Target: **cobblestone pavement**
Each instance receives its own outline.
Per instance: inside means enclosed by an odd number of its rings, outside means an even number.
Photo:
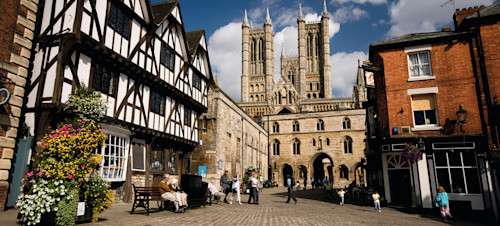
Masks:
[[[248,196],[242,194],[243,205],[216,204],[203,208],[191,210],[185,213],[157,212],[151,213],[149,217],[144,214],[129,214],[131,204],[116,204],[102,214],[99,224],[106,225],[447,225],[440,220],[438,212],[424,215],[403,213],[396,208],[382,208],[382,213],[374,212],[373,207],[346,203],[343,207],[336,203],[322,201],[322,190],[293,191],[298,199],[298,204],[286,203],[286,188],[281,188],[264,189],[259,198],[260,205],[251,205],[246,203]],[[458,219],[454,225],[480,225]]]
[[[246,203],[249,195],[242,195],[243,205],[216,204],[202,208],[193,209],[184,213],[175,213],[166,211],[152,212],[149,217],[142,213],[130,214],[132,203],[114,204],[107,210],[101,214],[98,225],[217,225],[336,225],[417,225],[421,226],[432,225],[447,225],[441,221],[438,211],[422,214],[409,214],[401,211],[397,208],[391,207],[382,207],[382,213],[375,212],[371,206],[352,204],[347,200],[345,205],[341,206],[336,202],[327,202],[322,200],[323,196],[321,190],[293,191],[298,200],[298,204],[286,203],[286,188],[281,188],[264,189],[259,198],[260,205],[251,205]],[[0,226],[18,225],[17,212],[14,208],[0,213]],[[462,216],[456,216],[458,221],[452,225],[485,225],[464,220]],[[156,209],[156,202],[151,205]]]

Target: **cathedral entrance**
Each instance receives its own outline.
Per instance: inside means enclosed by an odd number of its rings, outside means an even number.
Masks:
[[[293,175],[293,171],[292,167],[288,164],[284,164],[283,169],[283,185],[285,185],[287,179],[286,175],[294,176]]]
[[[330,156],[324,153],[319,153],[313,157],[313,175],[312,175],[316,181],[320,180],[321,182],[324,178],[328,177],[328,178],[332,183],[333,181],[333,171],[332,173],[333,165],[333,161]]]

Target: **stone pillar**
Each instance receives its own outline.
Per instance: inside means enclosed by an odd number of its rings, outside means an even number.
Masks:
[[[321,31],[320,38],[321,36],[320,44],[323,49],[320,62],[320,69],[321,67],[320,73],[322,77],[323,88],[324,98],[332,98],[331,79],[330,53],[329,28],[329,19],[328,14],[322,15],[321,24]]]
[[[242,26],[242,66],[241,87],[241,102],[248,102],[249,100],[249,95],[248,91],[249,83],[248,85],[249,79],[248,81],[249,69],[249,25],[244,23]]]
[[[3,12],[0,16],[0,25],[3,29],[0,39],[5,40],[0,43],[0,73],[10,79],[10,81],[3,80],[8,83],[1,86],[1,88],[7,88],[11,91],[11,96],[8,103],[0,106],[0,211],[3,211],[7,200],[7,196],[9,189],[9,171],[12,167],[11,161],[14,156],[14,152],[21,116],[21,112],[27,79],[33,39],[38,8],[38,0],[3,0],[0,6],[9,6],[3,8]]]
[[[272,26],[269,22],[264,25],[264,39],[265,43],[264,47],[265,51],[264,65],[265,71],[264,70],[265,76],[265,88],[266,93],[265,100],[267,100],[271,98],[272,93],[271,93],[274,87],[274,48],[273,35],[274,37]]]

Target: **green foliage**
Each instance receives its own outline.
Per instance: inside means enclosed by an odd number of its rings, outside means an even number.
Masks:
[[[74,94],[70,95],[68,100],[66,103],[68,106],[64,109],[72,109],[77,115],[81,119],[85,121],[92,120],[99,121],[103,117],[105,112],[107,108],[107,102],[101,98],[101,94],[93,89],[89,88],[82,84],[82,86],[77,89]]]
[[[63,226],[71,225],[75,225],[75,217],[76,217],[79,198],[78,193],[79,195],[79,189],[75,188],[73,188],[67,193],[69,194],[58,203],[58,210],[56,214],[56,219],[57,225],[65,225]]]
[[[100,175],[96,174],[91,174],[88,183],[83,184],[86,205],[92,209],[92,222],[97,224],[98,220],[99,214],[106,209],[112,204],[114,200],[114,196],[113,192],[110,188],[109,182],[105,181]]]

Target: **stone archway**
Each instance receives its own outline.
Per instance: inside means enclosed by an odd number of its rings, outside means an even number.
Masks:
[[[333,180],[333,169],[334,163],[332,159],[328,154],[321,152],[316,154],[311,158],[310,163],[311,167],[310,168],[310,177],[315,179],[315,181],[320,180],[322,181],[325,177],[329,177],[328,178],[331,182],[335,182]]]
[[[285,163],[283,166],[282,170],[283,174],[282,173],[283,179],[283,184],[284,186],[287,178],[286,176],[289,174],[291,176],[293,176],[293,169],[291,165]]]
[[[299,165],[298,170],[299,170],[299,174],[297,179],[300,181],[304,181],[303,180],[308,178],[308,172],[306,166],[302,165]]]

